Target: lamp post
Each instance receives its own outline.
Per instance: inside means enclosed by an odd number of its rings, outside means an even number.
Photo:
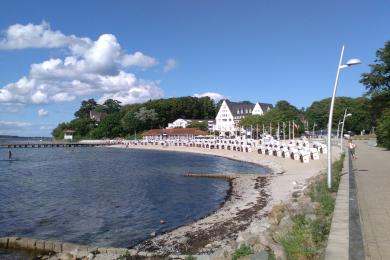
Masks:
[[[343,151],[343,133],[345,121],[346,118],[352,116],[352,114],[350,113],[347,114],[347,109],[345,109],[344,118],[343,116],[342,126],[340,140],[340,153],[344,152]]]
[[[339,138],[339,136],[340,130],[339,132],[340,128],[339,130],[341,124],[342,124],[341,120],[339,120],[338,125],[336,136],[336,140],[340,139]]]
[[[331,138],[332,122],[334,106],[335,99],[338,83],[340,71],[341,69],[346,68],[350,66],[356,65],[361,63],[362,62],[358,59],[351,59],[346,63],[348,64],[343,65],[342,62],[344,51],[344,46],[342,46],[341,55],[340,54],[339,64],[337,70],[336,77],[333,89],[333,93],[330,106],[328,125],[327,142],[327,150],[328,148],[327,155],[328,155],[327,162],[328,169],[327,172],[327,179],[328,187],[330,190],[332,183],[332,169]]]
[[[314,123],[313,126],[312,135],[314,140],[315,129],[316,123]]]

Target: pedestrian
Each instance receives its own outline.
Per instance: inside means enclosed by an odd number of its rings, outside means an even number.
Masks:
[[[353,159],[357,159],[356,152],[356,144],[352,142],[352,139],[349,139],[349,148],[351,155]]]
[[[12,160],[12,154],[11,150],[9,150],[8,157],[9,160]]]

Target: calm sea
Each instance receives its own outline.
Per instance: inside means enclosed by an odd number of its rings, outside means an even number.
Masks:
[[[161,233],[191,222],[204,216],[219,208],[225,197],[229,188],[228,182],[219,179],[191,178],[182,176],[186,171],[215,173],[232,172],[264,174],[266,170],[258,166],[218,157],[183,153],[107,148],[48,148],[28,149],[12,149],[14,160],[8,161],[8,149],[0,149],[0,236],[22,236],[104,246],[128,247],[147,239],[152,232]],[[160,220],[164,220],[166,224],[160,224]]]

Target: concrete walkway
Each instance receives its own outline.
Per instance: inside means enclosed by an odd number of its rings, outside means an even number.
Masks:
[[[349,159],[347,155],[344,160],[341,178],[337,195],[335,208],[334,210],[330,232],[328,239],[327,247],[325,253],[325,260],[332,260],[336,259],[341,260],[349,260],[349,169]]]
[[[357,196],[360,212],[366,259],[390,259],[390,151],[375,147],[368,141],[356,141],[357,146],[356,153],[358,159],[352,161],[353,168],[355,175],[357,190]]]

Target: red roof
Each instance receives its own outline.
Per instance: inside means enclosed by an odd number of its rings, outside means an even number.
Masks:
[[[153,136],[166,135],[170,136],[171,135],[192,135],[196,136],[201,135],[205,135],[209,134],[205,131],[193,128],[174,128],[170,129],[152,129],[144,132],[142,135],[147,136]]]

